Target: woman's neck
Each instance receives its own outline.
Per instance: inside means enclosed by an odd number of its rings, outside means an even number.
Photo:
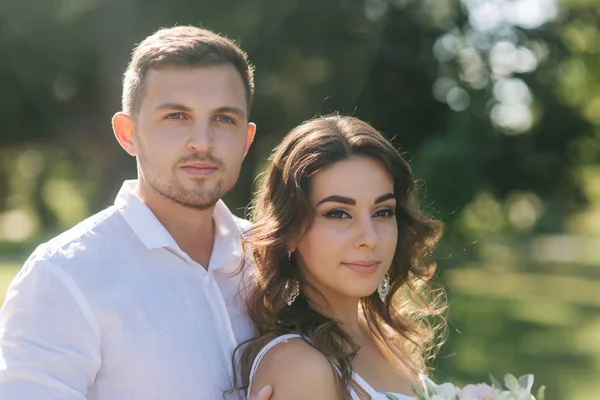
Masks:
[[[307,296],[310,305],[313,309],[326,317],[333,319],[339,322],[347,333],[354,339],[362,338],[365,335],[364,322],[359,315],[359,307],[360,299],[339,298],[335,299],[329,298],[326,300],[317,295],[312,296]]]

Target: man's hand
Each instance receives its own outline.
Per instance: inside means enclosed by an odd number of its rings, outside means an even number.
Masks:
[[[269,385],[268,385],[264,387],[255,395],[249,397],[248,400],[269,400],[271,397],[273,393],[273,388]]]

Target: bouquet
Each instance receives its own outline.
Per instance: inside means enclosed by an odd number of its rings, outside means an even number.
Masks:
[[[536,397],[532,396],[531,391],[534,379],[533,375],[525,375],[517,379],[514,375],[507,374],[504,380],[506,388],[503,388],[498,380],[491,376],[491,386],[486,384],[468,385],[463,388],[459,388],[450,383],[445,383],[438,385],[428,384],[425,392],[419,390],[415,388],[414,392],[418,400],[537,400],[543,400],[545,388],[542,386],[537,393]],[[389,400],[397,400],[393,396],[388,395]]]

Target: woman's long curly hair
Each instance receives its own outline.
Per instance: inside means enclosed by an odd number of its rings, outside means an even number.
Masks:
[[[420,371],[426,371],[426,362],[434,356],[445,335],[446,327],[444,316],[446,306],[443,288],[434,286],[432,279],[436,267],[431,258],[431,254],[443,231],[442,223],[427,217],[417,210],[415,203],[415,186],[410,167],[394,147],[376,130],[367,123],[353,117],[334,115],[309,120],[292,130],[272,153],[266,173],[258,188],[252,208],[253,228],[244,235],[244,246],[255,265],[245,297],[248,313],[256,328],[257,336],[239,345],[233,355],[234,368],[240,372],[241,382],[235,382],[239,389],[248,390],[250,370],[257,353],[272,339],[285,333],[298,333],[340,370],[339,386],[347,398],[352,374],[351,361],[359,349],[338,321],[323,315],[310,307],[308,302],[301,294],[290,307],[284,301],[285,285],[292,279],[298,280],[301,287],[307,285],[297,266],[288,256],[289,243],[297,242],[311,225],[314,218],[314,210],[310,200],[311,177],[334,163],[351,158],[366,157],[379,161],[393,178],[398,230],[397,246],[389,272],[389,295],[383,303],[376,292],[360,300],[360,308],[371,332],[384,342],[399,358],[410,361]]]

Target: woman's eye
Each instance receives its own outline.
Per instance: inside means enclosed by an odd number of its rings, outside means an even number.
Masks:
[[[390,218],[393,217],[394,213],[394,211],[390,209],[380,209],[382,210],[378,210],[374,215],[376,217],[386,218]]]
[[[179,112],[178,113],[174,113],[168,114],[165,118],[165,119],[178,120],[185,119],[185,115],[183,113]]]
[[[229,124],[234,124],[235,122],[235,120],[228,116],[224,115],[220,115],[216,117],[216,118],[218,122]]]
[[[342,210],[333,210],[324,214],[325,217],[331,219],[347,219],[351,218],[349,214],[346,212]]]

